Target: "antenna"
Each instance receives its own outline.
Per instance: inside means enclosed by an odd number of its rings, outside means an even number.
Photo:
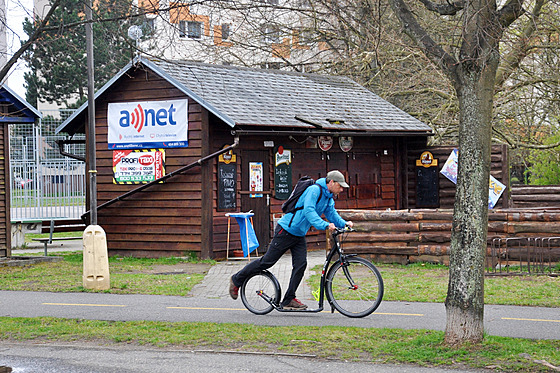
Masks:
[[[133,40],[135,40],[136,44],[136,48],[138,56],[140,55],[139,45],[139,41],[143,35],[142,28],[137,25],[133,25],[129,27],[128,32],[128,36]]]

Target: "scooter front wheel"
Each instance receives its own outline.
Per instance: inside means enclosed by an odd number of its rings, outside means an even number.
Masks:
[[[268,296],[273,303],[278,304],[280,300],[281,292],[280,286],[277,280],[273,274],[266,270],[264,270],[253,275],[247,278],[243,284],[240,290],[241,299],[245,307],[251,312],[258,315],[265,315],[272,311],[274,308],[261,294]]]

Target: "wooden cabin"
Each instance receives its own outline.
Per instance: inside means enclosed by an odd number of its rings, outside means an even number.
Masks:
[[[212,65],[181,61],[168,62],[136,58],[95,94],[95,103],[98,222],[106,231],[109,254],[149,257],[178,256],[194,253],[203,258],[225,258],[228,227],[227,213],[254,211],[253,221],[259,242],[259,254],[265,251],[270,239],[275,221],[281,216],[281,206],[300,176],[324,177],[328,170],[337,169],[345,174],[350,186],[336,201],[337,209],[396,209],[405,207],[408,143],[424,144],[431,131],[429,127],[346,77]],[[87,102],[56,130],[70,134],[86,133]],[[309,246],[323,244],[324,233],[316,232],[309,235]],[[232,246],[239,240],[232,235]]]
[[[10,211],[11,207],[10,194],[11,196],[10,167],[10,144],[9,124],[17,124],[33,123],[42,116],[38,111],[4,84],[0,86],[0,193],[0,257],[10,257],[12,244],[12,225]],[[14,222],[14,234],[22,231],[23,222]],[[15,238],[25,236],[22,233]],[[23,244],[22,238],[19,242]]]

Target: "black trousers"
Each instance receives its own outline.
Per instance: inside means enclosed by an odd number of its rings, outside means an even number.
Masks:
[[[273,238],[269,245],[267,252],[262,257],[247,264],[243,269],[232,276],[232,281],[236,286],[241,287],[245,280],[247,278],[253,274],[271,267],[278,261],[283,254],[290,250],[292,257],[292,272],[288,288],[282,301],[282,305],[287,305],[292,299],[296,298],[296,291],[303,277],[307,264],[307,250],[305,237],[300,237],[292,235],[286,231],[279,225],[277,225]]]

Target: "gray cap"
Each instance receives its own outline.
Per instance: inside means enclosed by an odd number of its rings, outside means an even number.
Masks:
[[[326,178],[328,180],[332,180],[339,183],[341,186],[345,188],[349,188],[349,186],[345,181],[344,175],[339,171],[338,170],[335,170],[328,172]]]

